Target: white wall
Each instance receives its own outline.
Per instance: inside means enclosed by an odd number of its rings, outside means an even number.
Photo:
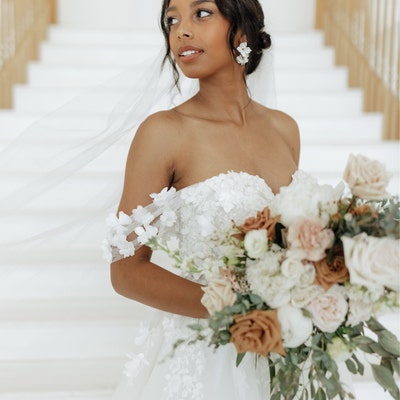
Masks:
[[[126,29],[143,28],[158,29],[158,19],[161,0],[58,0],[58,16],[60,24],[66,26],[94,28],[109,28]],[[272,32],[303,32],[312,29],[314,24],[315,4],[315,0],[260,0],[263,6],[265,11],[267,23],[267,29]]]

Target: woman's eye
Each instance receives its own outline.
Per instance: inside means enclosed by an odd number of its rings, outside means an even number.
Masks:
[[[168,26],[172,26],[176,24],[178,21],[178,19],[174,17],[167,17],[167,24]]]
[[[207,10],[198,10],[197,12],[197,16],[200,18],[204,18],[209,16],[213,13],[211,11]]]

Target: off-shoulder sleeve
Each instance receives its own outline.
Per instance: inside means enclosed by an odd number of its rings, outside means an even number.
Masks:
[[[157,236],[161,225],[172,226],[176,219],[176,211],[179,206],[177,191],[173,188],[169,189],[165,188],[160,193],[149,195],[154,200],[147,207],[139,206],[133,210],[131,216],[121,211],[117,214],[111,214],[106,218],[107,233],[102,245],[103,253],[103,258],[109,263],[123,259],[134,255],[137,249],[143,245],[148,244],[151,239]]]

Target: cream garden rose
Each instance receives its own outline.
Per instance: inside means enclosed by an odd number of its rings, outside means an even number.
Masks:
[[[237,297],[232,288],[232,285],[224,279],[220,278],[214,278],[209,282],[207,286],[203,287],[204,294],[202,297],[201,302],[208,311],[211,316],[216,312],[221,310],[227,306],[232,306],[235,302]]]
[[[386,287],[396,291],[400,291],[400,283],[399,279],[400,269],[400,261],[399,257],[400,245],[400,240],[388,237],[380,238],[369,236],[364,232],[352,238],[348,237],[342,237],[345,261],[350,274],[350,282],[355,285],[360,285],[372,289],[382,287]]]
[[[344,174],[343,178],[348,184],[353,195],[369,200],[378,200],[388,196],[387,189],[390,177],[384,164],[376,160],[372,160],[365,156],[361,155],[356,155],[350,154]]]
[[[264,229],[260,229],[258,230],[253,230],[249,232],[245,235],[244,242],[244,246],[247,253],[250,258],[258,258],[262,256],[266,252],[268,248],[268,240],[267,231]]]
[[[323,291],[308,304],[306,309],[312,313],[314,323],[321,331],[330,333],[335,332],[338,328],[345,320],[348,309],[348,304],[342,289],[337,285],[331,287],[328,291]]]

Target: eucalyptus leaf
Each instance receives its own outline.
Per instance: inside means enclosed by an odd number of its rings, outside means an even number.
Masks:
[[[352,338],[352,342],[353,342],[357,345],[362,345],[360,344],[367,345],[373,343],[375,343],[375,341],[370,338],[366,336],[357,336],[359,337],[354,337]]]
[[[390,353],[399,357],[400,355],[400,344],[399,342],[394,334],[387,330],[382,330],[378,335],[378,339],[379,345],[380,343],[383,348],[383,349]]]
[[[400,375],[400,364],[399,360],[395,359],[397,360],[391,359],[390,362],[393,370],[399,377]]]
[[[357,374],[357,372],[358,372],[356,363],[351,360],[352,359],[347,359],[345,362],[346,365],[349,371],[353,374]]]
[[[358,372],[360,375],[364,375],[365,366],[364,368],[364,366],[359,360],[355,354],[352,354],[351,358],[356,362],[358,370]]]
[[[251,293],[249,297],[251,302],[255,305],[262,304],[263,302],[263,301],[260,296],[259,296],[255,294]]]
[[[369,354],[373,354],[374,352],[374,350],[369,346],[371,345],[367,345],[361,344],[362,345],[358,345],[358,348],[364,352]]]
[[[326,400],[326,395],[324,389],[320,387],[317,391],[315,395],[315,400]]]
[[[199,332],[201,332],[203,329],[203,325],[202,325],[199,323],[192,323],[194,324],[189,324],[188,327],[193,330]]]
[[[380,343],[373,343],[368,346],[375,352],[375,353],[382,357],[392,357],[392,354],[388,352],[384,349]]]
[[[397,386],[393,376],[391,372],[386,368],[380,365],[371,364],[372,371],[375,379],[377,383],[383,387],[384,389],[388,390],[392,397],[397,400],[400,396],[400,392]]]
[[[383,330],[385,330],[387,329],[374,318],[371,318],[367,323],[368,328],[372,330],[373,332],[377,333]]]

